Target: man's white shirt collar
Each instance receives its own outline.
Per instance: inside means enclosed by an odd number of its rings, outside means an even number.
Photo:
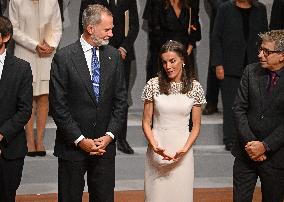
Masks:
[[[4,52],[3,53],[3,54],[0,55],[0,80],[2,75],[3,69],[3,68],[6,56],[6,48]]]
[[[6,48],[4,52],[4,53],[0,55],[0,59],[1,65],[4,65],[4,63],[6,55]]]
[[[93,46],[86,42],[86,41],[82,36],[81,34],[80,41],[81,45],[84,53],[92,49],[93,47]]]

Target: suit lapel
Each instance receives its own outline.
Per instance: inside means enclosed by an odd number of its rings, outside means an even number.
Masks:
[[[0,83],[0,99],[3,95],[2,94],[4,91],[2,89],[7,87],[5,83],[6,83],[6,79],[11,78],[11,73],[15,74],[14,73],[14,72],[10,70],[10,67],[13,67],[14,60],[12,60],[12,56],[9,54],[7,54],[5,58],[2,72]]]
[[[102,46],[101,46],[99,50],[100,66],[100,94],[99,103],[104,96],[106,88],[107,81],[108,79],[108,75],[110,75],[111,74],[107,73],[111,71],[110,67],[112,67],[111,61],[112,59],[109,55],[106,49],[106,47]]]
[[[271,94],[271,98],[273,98],[272,101],[272,103],[278,99],[274,99],[277,98],[278,95],[280,95],[280,91],[283,91],[284,89],[283,90],[284,82],[284,72],[283,70],[280,74],[279,80],[278,80],[276,85],[272,91]]]
[[[96,97],[95,97],[92,84],[91,82],[91,78],[90,74],[85,57],[84,53],[81,46],[79,39],[76,43],[77,48],[74,48],[73,51],[73,55],[72,59],[71,59],[77,72],[85,86],[87,91],[95,105],[97,105]]]
[[[268,88],[267,90],[269,79],[269,75],[264,71],[266,70],[262,70],[262,75],[260,76],[259,83],[260,92],[261,96],[262,110],[263,111],[267,110],[270,106],[272,106],[274,101],[278,99],[275,99],[276,96],[279,95],[279,91],[284,90],[282,87],[283,85],[284,87],[284,72],[282,71],[279,79],[277,82],[276,86],[274,88],[271,92],[268,92]]]
[[[261,99],[260,97],[261,101],[262,111],[263,111],[267,108],[269,100],[268,97],[267,87],[269,79],[268,81],[268,77],[269,78],[265,70],[261,68],[260,70],[259,81],[259,88]]]

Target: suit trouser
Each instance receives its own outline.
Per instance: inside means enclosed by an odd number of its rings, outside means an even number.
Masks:
[[[85,183],[84,176],[87,172],[87,180],[89,196],[89,202],[114,202],[115,171],[115,158],[105,158],[94,156],[90,156],[84,160],[78,161],[71,161],[58,158],[58,202],[81,202]]]
[[[284,196],[284,169],[274,168],[269,160],[262,162],[254,162],[246,159],[236,158],[234,163],[233,172],[233,196],[234,202],[251,202],[252,200],[255,187],[258,176],[261,182],[262,202],[283,202]]]
[[[218,102],[218,98],[219,90],[220,81],[217,79],[216,74],[214,70],[215,67],[209,65],[208,70],[207,81],[206,98],[207,103],[214,106],[217,106]]]
[[[225,76],[224,80],[222,81],[221,82],[221,94],[223,106],[223,142],[224,144],[233,143],[235,138],[238,136],[234,118],[234,114],[232,109],[235,98],[237,94],[237,91],[239,87],[240,83],[240,78],[238,77]]]
[[[210,5],[211,9],[210,22],[209,43],[210,50],[209,61],[207,79],[206,98],[207,104],[215,106],[217,106],[218,102],[218,97],[220,85],[220,81],[217,79],[215,70],[215,66],[212,66],[211,63],[211,38],[213,30],[215,17],[216,17],[217,8],[213,8],[212,5]]]
[[[125,72],[124,70],[125,78],[126,85],[127,95],[128,93],[127,97],[130,93],[129,88],[130,77],[131,71],[131,62],[126,56],[125,62],[124,60],[124,64]],[[129,103],[127,107],[126,117],[126,121],[125,121],[121,132],[118,137],[119,140],[126,140],[127,130],[127,123],[128,115],[128,111]]]
[[[154,42],[149,41],[150,46],[149,44],[148,56],[146,66],[146,82],[152,78],[156,77],[159,70],[158,64],[159,52],[159,44],[155,44]]]
[[[19,186],[21,181],[22,173],[24,162],[24,158],[10,160],[3,158],[0,154],[0,202],[13,202],[15,201],[16,191],[17,190]]]

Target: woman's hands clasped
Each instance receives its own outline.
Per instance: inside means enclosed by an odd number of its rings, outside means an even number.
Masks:
[[[50,57],[55,49],[54,47],[50,46],[47,42],[43,41],[43,42],[37,45],[36,47],[36,51],[39,57],[41,58],[46,57]]]
[[[153,146],[155,147],[152,147],[154,152],[163,157],[163,160],[169,160],[169,161],[173,159],[173,157],[168,154],[165,150],[165,149],[162,148],[158,146]]]
[[[172,156],[166,152],[167,151],[163,148],[158,146],[152,146],[154,152],[163,157],[163,160],[166,160],[171,161],[172,160],[176,162],[179,161],[187,152],[189,150],[184,148],[177,151],[174,156]]]
[[[185,155],[188,150],[184,149],[180,149],[182,150],[177,151],[174,157],[173,158],[174,161],[178,161]]]

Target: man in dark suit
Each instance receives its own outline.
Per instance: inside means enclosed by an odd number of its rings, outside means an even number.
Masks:
[[[270,25],[271,26],[269,26],[271,30],[282,29],[284,29],[284,0],[274,0],[273,3],[271,12]]]
[[[243,0],[236,0],[234,1],[228,1],[221,4],[218,10],[214,23],[211,44],[212,51],[211,64],[215,67],[216,77],[220,80],[223,109],[223,141],[226,150],[230,151],[233,145],[235,135],[237,135],[233,117],[233,113],[232,108],[243,71],[246,65],[257,62],[258,59],[257,54],[257,50],[258,34],[268,30],[268,25],[265,5],[257,1]]]
[[[79,24],[80,32],[82,33],[82,11],[92,4],[100,4],[105,6],[112,12],[114,20],[113,36],[110,40],[110,45],[118,49],[120,53],[123,60],[125,71],[125,76],[126,86],[127,92],[129,89],[129,80],[131,72],[131,63],[135,58],[134,47],[134,43],[137,37],[139,30],[139,21],[137,9],[137,5],[136,0],[83,0],[81,3]],[[133,154],[134,152],[126,140],[127,128],[127,121],[126,121],[122,131],[119,135],[117,141],[117,149],[127,154]]]
[[[217,78],[215,72],[215,67],[211,65],[210,54],[209,56],[208,69],[207,79],[206,98],[207,103],[206,105],[202,112],[203,115],[210,115],[215,113],[219,111],[217,107],[218,103],[218,99],[220,82]],[[224,2],[228,0],[207,0],[210,7],[210,14],[209,12],[210,19],[209,38],[209,47],[211,50],[211,45],[210,40],[214,25],[214,21],[216,16],[218,7]]]
[[[15,202],[16,191],[20,184],[24,162],[24,159],[27,152],[27,144],[25,134],[24,127],[30,118],[32,110],[32,78],[31,67],[27,62],[9,54],[6,51],[7,44],[11,38],[13,33],[13,28],[9,19],[2,16],[0,18],[0,113],[0,189],[0,202]]]
[[[58,191],[59,201],[64,202],[81,202],[84,188],[84,175],[87,171],[87,179],[90,201],[97,201],[112,202],[114,198],[115,166],[115,155],[116,151],[115,140],[120,132],[126,119],[127,99],[127,95],[125,85],[123,64],[118,50],[108,45],[108,41],[112,37],[113,19],[111,12],[102,5],[96,4],[85,9],[82,20],[84,32],[79,40],[57,52],[54,57],[51,70],[50,91],[50,103],[51,113],[57,126],[54,155],[58,157]]]
[[[259,63],[248,65],[244,72],[233,108],[238,134],[237,139],[231,153],[236,157],[233,170],[234,202],[251,202],[257,178],[260,177],[263,202],[282,202],[284,197],[284,103],[284,30],[278,30],[264,33],[260,35],[262,42],[259,51]]]

